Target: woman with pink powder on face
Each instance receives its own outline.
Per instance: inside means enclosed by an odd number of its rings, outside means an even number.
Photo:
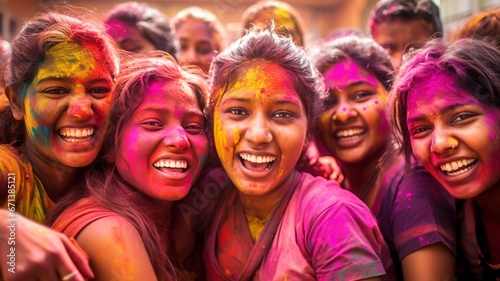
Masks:
[[[372,38],[355,35],[348,35],[327,41],[317,46],[317,52],[312,55],[313,62],[322,74],[329,91],[325,109],[318,120],[318,132],[313,143],[317,145],[321,157],[334,157],[339,165],[345,177],[342,186],[353,193],[369,206],[372,212],[377,218],[379,227],[389,247],[396,266],[399,280],[453,280],[455,267],[454,200],[422,166],[414,165],[405,171],[405,162],[402,151],[394,143],[385,109],[393,78],[393,69],[388,55]]]
[[[169,231],[173,201],[182,199],[189,191],[202,169],[208,153],[208,143],[205,131],[205,117],[202,111],[205,105],[206,85],[199,72],[182,71],[173,58],[159,57],[133,59],[123,65],[123,70],[116,84],[116,96],[112,105],[111,128],[103,148],[102,160],[95,165],[95,170],[86,174],[86,188],[78,189],[63,198],[55,207],[48,220],[52,227],[75,239],[89,256],[96,280],[110,280],[114,278],[130,280],[176,280],[176,272],[169,259]]]
[[[460,199],[458,253],[459,261],[465,261],[466,266],[459,264],[459,280],[499,280],[500,276],[500,209],[498,205],[500,198],[500,88],[500,52],[484,42],[468,39],[462,39],[448,45],[440,41],[431,42],[404,64],[393,88],[395,126],[402,135],[402,143],[409,161],[414,157],[440,182],[453,197]]]
[[[350,193],[339,188],[337,183],[297,171],[295,167],[303,150],[307,145],[307,140],[324,94],[323,84],[303,51],[293,43],[292,39],[276,35],[271,28],[251,30],[214,59],[210,74],[210,98],[207,112],[211,120],[216,150],[223,167],[214,169],[195,187],[201,189],[199,194],[218,195],[219,199],[207,230],[203,253],[207,280],[381,280],[385,274],[391,272],[391,263],[387,248],[372,215],[363,203]],[[206,208],[202,213],[213,213]],[[219,184],[219,190],[213,184]]]

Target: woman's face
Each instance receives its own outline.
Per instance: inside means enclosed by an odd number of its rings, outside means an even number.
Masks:
[[[194,91],[184,81],[152,82],[147,88],[145,99],[135,111],[131,119],[124,127],[116,162],[118,172],[127,183],[144,193],[155,201],[166,201],[179,200],[185,196],[200,173],[206,160],[208,152],[208,142],[205,132],[205,118],[198,104]]]
[[[119,20],[112,20],[107,23],[106,28],[106,33],[111,36],[120,48],[127,51],[140,54],[145,54],[148,52],[156,50],[156,47],[148,40],[147,40],[137,28],[137,27],[129,25]]]
[[[23,109],[16,109],[20,112],[18,119],[23,119],[26,127],[26,153],[32,163],[42,163],[50,165],[62,165],[70,167],[83,167],[92,163],[97,156],[102,145],[108,122],[110,102],[112,97],[113,83],[112,74],[104,61],[99,59],[102,55],[96,46],[84,46],[71,42],[64,42],[51,47],[46,53],[45,59],[41,64],[33,80],[19,96],[23,103]]]
[[[219,51],[214,37],[210,32],[204,22],[200,20],[188,19],[174,32],[179,42],[180,46],[179,63],[182,65],[195,65],[201,68],[206,73],[208,72],[211,63],[217,51]]]
[[[319,120],[320,140],[336,159],[344,163],[360,163],[372,157],[380,157],[390,137],[390,127],[384,109],[387,99],[387,91],[375,76],[359,66],[349,58],[331,66],[324,74],[325,83],[330,95],[327,101],[327,108],[321,115]]]
[[[217,152],[225,170],[237,188],[243,193],[249,195],[262,196],[277,190],[283,190],[283,183],[288,179],[298,160],[305,144],[307,129],[307,116],[301,98],[294,88],[292,77],[282,68],[275,64],[262,61],[238,70],[239,78],[219,97],[214,110],[214,135]]]
[[[436,179],[445,187],[452,196],[462,199],[474,198],[494,186],[498,187],[500,180],[500,174],[497,169],[500,165],[500,109],[483,103],[470,93],[456,87],[452,77],[447,74],[439,74],[412,90],[407,101],[407,123],[413,152],[415,156]]]

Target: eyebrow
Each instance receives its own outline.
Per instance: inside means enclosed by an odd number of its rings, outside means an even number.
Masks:
[[[169,112],[167,109],[161,106],[155,105],[148,105],[148,106],[141,108],[141,111],[158,113],[159,114],[165,114],[163,113]],[[192,114],[202,116],[204,116],[200,109],[196,107],[196,109],[184,109],[183,112],[187,112],[188,114]]]
[[[233,97],[229,97],[231,98],[227,98],[220,104],[222,105],[226,104],[225,103],[234,101],[246,103],[250,103],[253,99],[254,98],[247,98]],[[279,104],[289,104],[293,105],[300,106],[300,99],[294,100],[287,100],[283,99],[281,100],[277,100],[276,103]]]
[[[37,85],[46,81],[53,80],[69,83],[72,83],[72,79],[74,78],[67,76],[63,77],[59,77],[49,76],[47,77],[46,77],[37,81]],[[97,78],[89,81],[89,83],[99,83],[101,82],[106,83],[111,85],[113,84],[110,79],[102,78]]]
[[[440,113],[443,114],[447,113],[451,111],[454,111],[455,109],[469,105],[470,104],[462,103],[457,103],[453,104],[444,108],[445,109],[440,110]],[[407,123],[414,123],[426,120],[427,118],[423,115],[417,115],[417,116],[409,118],[407,118]]]

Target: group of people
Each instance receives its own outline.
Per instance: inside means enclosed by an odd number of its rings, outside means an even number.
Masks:
[[[404,280],[500,280],[500,210],[497,206],[500,194],[500,9],[475,16],[449,39],[445,41],[438,7],[430,0],[380,0],[371,13],[369,23],[370,35],[358,30],[336,30],[328,37],[307,47],[302,23],[296,10],[285,2],[264,0],[253,5],[245,12],[241,38],[227,46],[222,25],[213,13],[195,6],[180,11],[171,21],[157,10],[136,2],[124,3],[109,11],[102,20],[89,20],[89,13],[42,12],[24,23],[11,43],[2,74],[5,104],[0,113],[0,271],[2,280]]]

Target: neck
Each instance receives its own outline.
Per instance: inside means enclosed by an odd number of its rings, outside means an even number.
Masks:
[[[474,199],[479,206],[482,216],[494,221],[500,225],[500,209],[498,206],[498,200],[500,197],[500,184],[495,185],[497,186],[492,187],[478,196]]]
[[[263,195],[253,195],[245,194],[239,191],[239,198],[242,204],[245,213],[252,216],[256,217],[262,220],[267,219],[272,213],[276,207],[281,201],[291,184],[295,176],[298,172],[295,170],[293,170],[284,182],[279,187],[275,189],[271,192]]]
[[[34,173],[41,182],[47,195],[53,202],[57,202],[69,189],[77,185],[83,178],[85,168],[73,168],[58,164],[54,163],[47,165],[47,163],[32,163],[33,171]]]
[[[341,163],[341,170],[343,171],[345,179],[343,184],[345,188],[353,193],[359,197],[364,190],[366,186],[372,179],[375,174],[379,159],[372,159],[368,161],[364,161],[360,163]]]

